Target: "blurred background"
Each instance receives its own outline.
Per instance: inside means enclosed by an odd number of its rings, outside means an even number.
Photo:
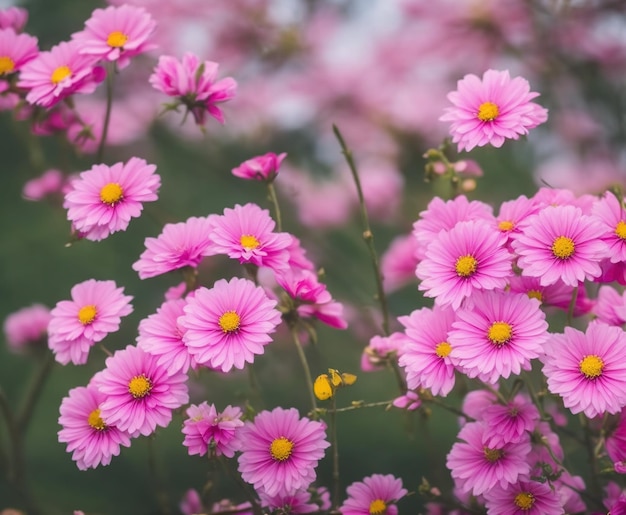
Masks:
[[[385,256],[393,240],[410,235],[412,225],[434,194],[449,195],[446,183],[425,180],[423,154],[447,137],[447,124],[438,121],[448,103],[446,95],[467,72],[480,76],[488,68],[509,69],[512,76],[522,75],[540,95],[536,101],[549,109],[549,122],[499,149],[484,147],[459,156],[451,149],[450,160],[474,160],[484,175],[463,185],[467,195],[494,206],[523,194],[530,196],[542,185],[571,188],[576,194],[595,193],[624,182],[626,22],[623,2],[558,0],[328,0],[229,0],[129,0],[145,7],[157,21],[157,50],[137,58],[117,76],[112,120],[104,162],[111,164],[137,155],[156,165],[162,180],[159,198],[126,230],[100,242],[72,241],[69,223],[57,195],[34,201],[24,198],[23,185],[54,167],[66,176],[91,168],[95,149],[73,139],[67,127],[34,136],[31,123],[7,108],[0,115],[2,175],[0,210],[0,319],[35,302],[51,307],[69,297],[72,285],[90,279],[112,279],[134,298],[134,311],[104,343],[113,350],[135,342],[138,322],[162,304],[164,291],[183,280],[177,272],[141,281],[131,267],[144,249],[144,238],[158,236],[164,223],[181,221],[252,201],[269,208],[263,185],[233,177],[231,169],[258,153],[288,153],[276,182],[286,230],[299,237],[335,299],[343,303],[350,327],[342,331],[318,325],[318,344],[306,348],[314,376],[331,367],[359,375],[355,385],[339,392],[337,403],[390,401],[400,393],[392,370],[360,371],[361,354],[372,336],[383,334],[374,280],[358,214],[357,195],[331,125],[338,125],[354,155],[362,180],[379,256]],[[207,500],[244,500],[235,482],[208,460],[189,456],[182,444],[182,413],[152,438],[138,438],[106,467],[80,472],[57,439],[59,404],[70,388],[84,385],[104,364],[105,355],[94,348],[85,367],[54,365],[24,437],[26,472],[33,496],[44,513],[159,513],[158,489],[173,514],[187,489],[205,490]],[[341,488],[374,473],[395,474],[413,494],[399,503],[400,513],[417,513],[425,502],[417,492],[423,476],[443,491],[451,486],[444,462],[458,429],[455,416],[437,409],[411,412],[370,408],[340,414],[338,424]],[[218,408],[250,401],[257,409],[296,406],[303,415],[309,408],[300,363],[286,331],[280,333],[252,367],[260,388],[253,392],[246,371],[223,375],[202,373],[190,378],[192,402],[213,401]],[[220,77],[233,77],[239,84],[236,98],[223,105],[225,125],[211,119],[203,132],[180,112],[161,113],[166,97],[151,88],[147,80],[161,53],[181,57],[185,50],[220,64]],[[82,29],[93,10],[110,4],[96,0],[31,0],[16,4],[29,11],[25,32],[37,37],[43,51]],[[10,405],[19,406],[43,359],[43,351],[15,352],[4,344],[0,348],[0,384]],[[421,297],[411,271],[386,276],[393,330],[401,329],[395,318],[431,303]],[[237,265],[220,256],[203,261],[199,283],[210,287],[216,279],[244,274]],[[92,95],[76,96],[76,109],[97,128],[104,113],[104,84]],[[0,508],[26,508],[22,496],[0,481]],[[331,463],[328,457],[319,465],[317,485],[331,487]],[[0,423],[1,443],[8,454],[6,429]],[[149,447],[153,446],[156,464],[150,462]],[[456,394],[447,400],[458,405]]]

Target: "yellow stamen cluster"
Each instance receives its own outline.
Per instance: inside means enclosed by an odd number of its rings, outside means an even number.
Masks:
[[[294,443],[285,437],[283,436],[273,440],[270,446],[270,453],[273,459],[277,461],[284,461],[288,459],[291,455],[294,447]]]
[[[479,110],[477,114],[478,119],[482,121],[492,121],[498,117],[499,113],[499,108],[495,103],[491,102],[484,102],[479,106]]]
[[[529,492],[520,492],[515,496],[514,500],[514,504],[523,511],[527,511],[531,509],[535,502],[534,496]]]
[[[560,236],[555,239],[551,248],[554,256],[562,260],[568,259],[574,254],[575,250],[575,245],[574,241],[570,238],[565,236]]]
[[[15,63],[14,62],[10,57],[6,56],[0,56],[0,75],[3,75],[8,74],[14,71],[15,67]]]
[[[253,235],[242,235],[240,239],[241,246],[243,247],[247,250],[253,250],[259,247],[260,243],[258,239]]]
[[[236,331],[240,328],[241,320],[240,316],[236,312],[231,310],[232,311],[227,311],[220,316],[218,323],[224,333],[231,333]]]
[[[437,344],[435,351],[436,354],[439,358],[443,358],[447,357],[450,353],[452,349],[451,344],[446,341]]]
[[[136,399],[142,398],[148,395],[152,389],[153,385],[150,379],[145,376],[146,375],[141,374],[133,377],[129,383],[128,388],[129,393]]]
[[[495,345],[499,347],[509,342],[512,336],[513,329],[511,325],[505,322],[500,321],[498,322],[494,322],[490,327],[487,335],[490,341]]]
[[[106,423],[103,420],[100,415],[100,409],[95,409],[90,412],[88,419],[88,424],[94,429],[101,431],[105,430],[107,427]]]
[[[53,72],[50,79],[53,84],[58,84],[72,74],[71,69],[67,66],[64,65],[56,68]]]
[[[386,512],[387,506],[385,502],[381,499],[375,499],[370,503],[369,510],[369,514],[372,515],[384,515]]]
[[[620,220],[616,226],[615,230],[615,234],[622,240],[626,240],[626,222],[622,220]]]
[[[601,376],[604,368],[604,363],[602,359],[598,356],[594,355],[587,355],[580,361],[579,366],[580,372],[588,379],[595,379]]]
[[[497,461],[501,458],[502,458],[504,454],[502,450],[500,449],[492,449],[485,447],[484,450],[484,455],[487,460],[492,463]]]
[[[86,305],[81,308],[78,313],[78,318],[82,325],[88,325],[92,323],[95,319],[97,315],[97,311],[96,306],[92,305]]]
[[[122,187],[117,183],[109,183],[101,188],[100,193],[100,197],[102,202],[111,206],[113,206],[121,200],[123,199],[123,195],[124,193]]]
[[[472,276],[477,270],[478,262],[473,256],[469,255],[465,255],[458,258],[455,264],[455,270],[458,276],[465,278]]]
[[[121,48],[125,45],[128,40],[128,36],[120,31],[115,31],[110,33],[107,39],[107,45],[114,48]]]

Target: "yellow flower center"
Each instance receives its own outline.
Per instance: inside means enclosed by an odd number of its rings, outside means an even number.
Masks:
[[[514,504],[523,511],[527,511],[531,509],[535,502],[535,498],[531,493],[527,492],[520,492],[515,496],[514,500]]]
[[[71,75],[72,72],[68,66],[64,65],[56,68],[53,72],[51,76],[51,82],[56,85],[62,81],[66,78]]]
[[[575,246],[574,242],[571,238],[564,236],[560,236],[555,239],[551,248],[554,256],[562,260],[565,260],[569,258],[573,255],[575,250]]]
[[[123,47],[128,40],[128,36],[123,33],[119,31],[115,31],[110,33],[107,39],[107,43],[110,47],[119,48]]]
[[[492,463],[497,461],[502,457],[504,453],[501,449],[492,449],[485,447],[484,450],[484,455],[487,460]]]
[[[580,362],[579,367],[581,373],[588,379],[594,379],[602,375],[604,364],[601,358],[595,355],[588,355],[583,358]]]
[[[240,242],[242,246],[248,250],[256,249],[260,246],[260,242],[259,241],[255,236],[251,235],[242,235],[240,239]]]
[[[542,302],[542,292],[538,290],[530,290],[527,292],[527,296],[530,298],[534,298]]]
[[[96,317],[97,313],[97,308],[93,305],[86,305],[81,308],[78,313],[78,318],[82,325],[88,325],[92,323]]]
[[[512,326],[505,322],[494,322],[490,327],[488,331],[488,337],[491,342],[495,345],[499,347],[509,342],[512,336]]]
[[[499,115],[499,111],[498,107],[495,103],[491,102],[484,102],[479,106],[479,110],[477,116],[481,121],[493,121]]]
[[[281,437],[273,440],[270,446],[270,453],[273,459],[281,462],[286,460],[291,456],[294,445],[290,440],[282,436]]]
[[[107,427],[100,415],[100,409],[95,409],[88,415],[88,424],[94,429],[101,431]]]
[[[386,504],[382,499],[375,499],[370,503],[369,510],[369,514],[372,515],[384,515],[386,512],[387,505]]]
[[[240,326],[240,316],[234,311],[228,311],[219,317],[219,324],[224,333],[230,333],[238,330]]]
[[[149,394],[153,386],[151,381],[145,375],[141,374],[133,377],[129,383],[128,388],[129,393],[136,399],[143,398]]]
[[[2,75],[10,73],[14,71],[15,64],[14,62],[10,57],[6,56],[1,56],[0,59],[0,75]]]
[[[514,223],[511,221],[505,220],[498,222],[498,228],[503,232],[508,232],[514,229]]]
[[[443,358],[447,357],[450,353],[452,349],[451,344],[445,341],[437,344],[436,349],[435,347],[435,352],[438,357]]]
[[[474,257],[470,255],[466,255],[458,258],[455,265],[455,270],[458,276],[466,278],[470,276],[475,273],[477,268],[478,262]]]
[[[615,229],[615,234],[621,239],[626,240],[626,223],[622,220],[620,220],[617,225]]]
[[[100,195],[101,201],[106,204],[113,206],[118,202],[123,199],[123,190],[118,183],[109,183],[101,188]]]

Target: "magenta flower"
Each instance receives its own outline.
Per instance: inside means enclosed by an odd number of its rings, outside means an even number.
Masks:
[[[366,372],[380,370],[387,367],[391,359],[395,361],[400,352],[404,349],[408,342],[407,336],[403,333],[399,332],[395,332],[387,336],[375,335],[371,337],[369,343],[364,349],[361,356],[361,369]]]
[[[49,307],[39,304],[33,304],[32,306],[26,307],[10,314],[5,319],[3,325],[3,330],[7,344],[11,350],[18,352],[23,350],[28,346],[42,342],[47,332],[48,325],[52,317]]]
[[[611,263],[618,263],[626,261],[626,209],[623,208],[618,200],[613,193],[608,192],[594,204],[592,212],[594,216],[598,219],[603,229],[600,237],[607,245],[609,249],[608,254],[608,258]]]
[[[11,28],[0,29],[0,78],[4,79],[14,73],[19,71],[25,64],[35,58],[38,54],[38,39],[27,34],[18,34]]]
[[[131,313],[133,309],[130,303],[133,297],[124,295],[124,287],[118,288],[114,281],[98,281],[94,279],[90,279],[74,286],[71,290],[71,300],[59,301],[51,312],[51,318],[48,328],[49,339],[48,344],[58,362],[65,365],[71,362],[77,365],[86,363],[90,347],[94,344],[104,339],[109,333],[116,332],[119,328],[122,317]]]
[[[132,436],[152,434],[157,426],[166,427],[172,419],[172,411],[189,402],[188,392],[186,383],[187,377],[182,371],[171,373],[167,367],[158,364],[157,358],[137,347],[130,345],[124,349],[116,351],[114,355],[106,359],[106,368],[94,379],[96,386],[106,396],[100,407],[102,418],[122,430],[129,432]]]
[[[312,502],[312,495],[310,491],[302,490],[289,494],[279,494],[272,496],[267,495],[262,489],[259,494],[261,506],[268,509],[270,513],[281,513],[298,514],[319,512],[320,508],[316,503]]]
[[[256,204],[249,203],[243,206],[237,204],[233,209],[225,208],[224,214],[215,218],[210,238],[211,242],[208,251],[212,254],[225,254],[234,259],[238,259],[240,263],[248,263],[260,266],[266,266],[276,271],[287,268],[289,257],[288,249],[292,244],[291,236],[287,233],[274,233],[275,223],[267,210],[262,209]]]
[[[598,237],[605,232],[596,218],[584,215],[579,208],[569,205],[545,207],[537,214],[527,218],[520,228],[521,233],[516,235],[512,242],[513,249],[519,256],[518,263],[523,275],[540,278],[540,285],[551,285],[561,280],[566,284],[575,287],[586,279],[593,279],[601,274],[600,262],[607,254],[607,245]]]
[[[104,79],[104,71],[99,67],[95,66],[97,59],[91,56],[79,54],[80,45],[74,41],[60,43],[47,52],[41,52],[33,59],[24,64],[20,72],[18,87],[28,90],[26,99],[29,103],[38,105],[48,108],[74,93],[92,93],[96,88],[97,84]]]
[[[143,208],[142,202],[158,200],[157,192],[160,186],[160,176],[155,174],[156,166],[147,164],[145,160],[133,156],[127,163],[119,162],[111,166],[100,164],[94,165],[90,170],[82,172],[77,180],[72,181],[72,189],[66,194],[64,206],[68,209],[67,216],[77,230],[81,232],[85,238],[96,241],[102,240],[111,234],[127,228],[131,219],[139,216]]]
[[[518,139],[520,135],[528,134],[529,130],[547,121],[547,110],[531,100],[540,94],[531,91],[528,81],[521,77],[510,78],[508,70],[500,71],[490,69],[485,72],[482,79],[472,74],[467,75],[457,83],[457,90],[448,94],[448,98],[455,106],[447,108],[440,120],[452,122],[450,130],[454,143],[458,143],[458,150],[469,151],[475,147],[489,144],[500,148],[506,139]]]
[[[432,309],[424,308],[414,311],[408,316],[398,317],[398,321],[405,327],[406,339],[402,347],[399,359],[399,365],[405,369],[408,389],[416,389],[422,387],[430,389],[433,395],[447,396],[453,388],[455,383],[455,368],[449,357],[452,347],[448,340],[448,334],[452,327],[452,323],[455,319],[455,312],[450,309],[436,306]]]
[[[207,113],[223,124],[225,120],[222,111],[217,105],[233,98],[236,94],[237,84],[233,78],[229,77],[217,81],[217,76],[219,64],[211,61],[200,62],[199,58],[188,51],[180,61],[171,56],[160,56],[158,63],[149,79],[150,84],[156,89],[172,97],[176,97],[178,102],[186,107],[192,114],[198,125],[204,125]]]
[[[70,390],[69,395],[62,400],[60,408],[60,416],[58,421],[62,428],[58,433],[59,442],[67,444],[66,452],[72,452],[72,457],[80,470],[95,468],[99,465],[109,465],[113,456],[118,456],[120,452],[120,446],[130,447],[130,434],[106,422],[101,415],[100,407],[106,396],[98,391],[96,387],[91,384],[86,387],[77,387]]]
[[[554,334],[546,344],[545,355],[541,358],[544,364],[543,372],[546,377],[549,391],[562,397],[564,405],[575,414],[581,412],[591,418],[604,413],[618,413],[626,404],[626,362],[623,358],[626,354],[626,334],[620,327],[610,326],[601,322],[593,321],[588,325],[586,333],[570,327],[565,327],[564,334]]]
[[[192,405],[185,411],[188,418],[184,421],[182,431],[185,436],[183,445],[188,448],[189,455],[205,456],[208,452],[210,457],[223,455],[231,459],[239,448],[239,443],[237,437],[238,431],[245,423],[241,421],[242,411],[237,407],[227,406],[221,413],[217,412],[214,404],[209,405],[206,401],[198,405]]]
[[[622,409],[616,422],[611,425],[611,429],[606,436],[605,445],[607,454],[614,463],[626,461],[626,410]]]
[[[486,382],[494,384],[501,378],[508,378],[511,374],[518,375],[524,370],[530,370],[531,365],[530,360],[539,357],[543,352],[543,344],[548,338],[548,323],[538,301],[522,294],[499,291],[477,293],[473,295],[471,305],[456,312],[456,319],[448,336],[451,347],[450,360],[469,377],[477,377]]]
[[[344,502],[339,509],[342,514],[349,515],[369,515],[374,514],[397,515],[398,511],[396,503],[409,492],[402,486],[402,480],[391,475],[374,474],[374,475],[366,477],[361,481],[352,483],[347,489],[348,498]]]
[[[159,236],[155,238],[149,237],[145,239],[146,249],[137,261],[131,267],[138,272],[141,279],[153,277],[175,270],[186,267],[197,268],[205,256],[210,242],[209,237],[212,227],[212,221],[218,215],[211,215],[207,217],[192,217],[183,222],[166,224]]]
[[[274,180],[278,173],[279,166],[287,155],[285,152],[277,155],[274,153],[268,153],[247,160],[231,171],[233,175],[240,178],[252,180],[261,180],[270,182]]]
[[[484,494],[489,515],[561,515],[565,513],[558,491],[549,484],[528,480],[524,480],[505,487],[497,485]]]
[[[519,394],[505,405],[499,404],[494,404],[486,408],[482,413],[481,420],[486,423],[487,428],[484,436],[485,444],[489,447],[496,447],[501,446],[507,443],[515,443],[525,438],[528,433],[532,433],[540,416],[538,409],[528,398],[521,394]]]
[[[571,302],[575,287],[564,283],[560,280],[553,284],[547,285],[541,285],[541,277],[516,276],[510,277],[509,288],[510,292],[524,293],[530,297],[535,298],[540,301],[543,307],[554,307],[565,311],[569,311]],[[579,288],[576,297],[573,314],[575,316],[580,316],[589,312],[593,307],[592,301],[588,298],[584,289]]]
[[[434,297],[437,304],[458,309],[463,300],[479,290],[491,290],[505,287],[508,279],[513,275],[511,256],[506,248],[507,236],[496,231],[484,220],[459,222],[448,232],[442,231],[437,238],[429,245],[424,258],[417,266],[416,275],[422,281],[419,286],[426,297]]]
[[[19,7],[12,6],[1,10],[0,11],[0,29],[12,28],[17,33],[21,32],[28,20],[28,12],[26,9]]]
[[[315,469],[319,461],[324,455],[324,450],[331,445],[326,439],[325,425],[320,422],[311,420],[305,417],[301,418],[295,408],[285,409],[278,407],[270,411],[265,410],[257,414],[253,422],[247,422],[240,430],[241,452],[239,459],[239,471],[243,479],[254,486],[256,490],[262,490],[269,496],[293,494],[308,487],[316,478]]]
[[[81,54],[90,55],[102,60],[115,61],[120,69],[125,67],[130,63],[130,58],[156,48],[154,44],[150,43],[150,39],[154,31],[156,24],[152,17],[141,7],[124,4],[118,7],[112,6],[102,9],[95,9],[90,18],[86,21],[84,30],[73,34],[71,38],[79,43]]]
[[[219,279],[210,290],[203,287],[196,290],[193,298],[189,299],[184,309],[185,315],[178,321],[184,330],[183,340],[189,351],[199,364],[227,372],[233,368],[242,369],[246,363],[252,363],[255,355],[263,354],[265,346],[271,341],[270,334],[274,332],[281,319],[280,312],[275,309],[276,301],[269,298],[261,287],[255,286],[253,282],[246,279],[234,278],[229,281]]]

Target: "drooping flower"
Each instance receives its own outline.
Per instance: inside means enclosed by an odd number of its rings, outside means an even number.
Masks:
[[[276,301],[269,298],[261,287],[257,287],[251,280],[234,278],[229,281],[222,279],[217,281],[211,289],[203,287],[196,290],[193,298],[189,299],[184,309],[185,314],[178,323],[185,329],[183,340],[189,351],[194,357],[197,363],[228,372],[233,368],[242,369],[246,363],[252,363],[255,355],[264,353],[264,346],[271,342],[270,334],[274,332],[281,319],[280,312],[275,309]]]
[[[5,319],[3,325],[3,330],[7,344],[12,351],[19,352],[23,351],[27,347],[42,341],[47,333],[47,328],[52,316],[49,308],[41,304],[33,304],[32,306],[26,307],[10,314]]]
[[[347,489],[348,498],[344,502],[338,510],[345,515],[370,515],[374,514],[397,515],[398,511],[396,503],[409,492],[402,486],[402,480],[391,475],[373,474],[360,481],[352,483]]]
[[[105,421],[134,436],[151,434],[157,427],[166,427],[172,419],[172,411],[189,402],[187,386],[187,375],[180,371],[172,373],[164,365],[159,365],[156,357],[135,346],[129,345],[125,349],[119,350],[105,361],[106,367],[94,380],[94,384],[106,397],[100,405],[101,415]]]
[[[183,444],[188,450],[189,455],[205,456],[208,452],[210,456],[218,456],[223,455],[231,459],[239,448],[237,436],[238,430],[245,424],[241,419],[242,413],[241,408],[228,406],[219,414],[214,404],[209,405],[206,401],[198,405],[192,405],[186,410],[187,418],[183,423],[182,431],[185,436]]]
[[[141,158],[133,157],[126,163],[119,162],[111,166],[100,164],[94,165],[90,170],[82,172],[79,177],[71,183],[71,190],[65,196],[65,206],[68,210],[67,217],[73,224],[87,239],[99,241],[116,232],[126,230],[132,218],[140,216],[144,202],[158,200],[157,192],[160,186],[160,176],[155,174],[156,166],[149,164]]]
[[[287,155],[286,153],[277,154],[273,153],[268,153],[251,158],[245,161],[237,167],[232,169],[232,174],[237,177],[252,180],[273,181],[277,175],[281,163]]]
[[[538,93],[530,91],[530,86],[527,80],[521,77],[511,78],[508,70],[502,71],[490,69],[483,74],[482,81],[477,75],[469,74],[457,83],[457,90],[449,93],[448,98],[455,106],[447,108],[440,120],[452,122],[450,129],[454,143],[458,143],[458,151],[469,151],[475,147],[489,144],[500,148],[506,139],[518,139],[520,135],[528,134],[529,130],[547,121],[547,110],[531,100],[537,97]]]
[[[77,365],[86,363],[89,351],[92,345],[104,339],[106,335],[119,329],[122,317],[131,313],[133,309],[130,303],[132,296],[123,295],[124,287],[118,287],[114,281],[101,281],[90,279],[74,286],[71,290],[71,300],[59,301],[51,312],[51,318],[48,328],[49,339],[48,344],[58,362],[65,365],[71,362]]]
[[[98,8],[94,10],[91,16],[85,23],[85,28],[81,31],[73,34],[72,39],[78,42],[80,47],[80,53],[90,55],[102,60],[115,61],[120,69],[128,65],[132,57],[156,48],[150,40],[156,26],[156,22],[144,8],[131,5],[125,4],[119,6],[110,6],[104,9]]]
[[[270,411],[266,410],[258,413],[253,422],[246,422],[244,427],[240,429],[241,453],[238,459],[239,463],[238,469],[245,481],[253,485],[256,490],[262,489],[268,496],[293,494],[299,490],[306,489],[316,478],[315,469],[325,450],[330,444],[326,439],[325,425],[320,422],[311,420],[305,417],[301,418],[295,408],[285,409],[278,407]]]
[[[395,361],[401,353],[404,353],[407,344],[409,343],[406,334],[399,332],[395,332],[387,336],[375,335],[371,337],[369,343],[363,350],[361,357],[361,370],[368,372],[383,369],[389,365],[390,361]],[[413,388],[413,386],[408,387]]]
[[[504,487],[497,485],[485,493],[486,507],[490,515],[561,515],[565,513],[558,491],[548,484],[535,481],[525,480]]]
[[[590,418],[606,413],[618,413],[626,404],[626,362],[624,358],[626,351],[626,334],[620,327],[612,326],[596,320],[589,323],[585,333],[571,327],[565,327],[563,334],[553,334],[545,346],[545,355],[541,358],[544,364],[543,372],[546,377],[549,391],[562,397],[564,405],[574,413],[584,412]]]
[[[59,442],[67,444],[66,452],[72,452],[72,457],[80,470],[95,468],[99,465],[109,465],[113,456],[119,456],[121,446],[129,447],[131,438],[128,433],[108,423],[102,418],[100,407],[106,396],[91,384],[86,387],[77,387],[70,390],[69,395],[62,400],[60,408],[60,416],[58,421],[62,428],[58,433]]]

